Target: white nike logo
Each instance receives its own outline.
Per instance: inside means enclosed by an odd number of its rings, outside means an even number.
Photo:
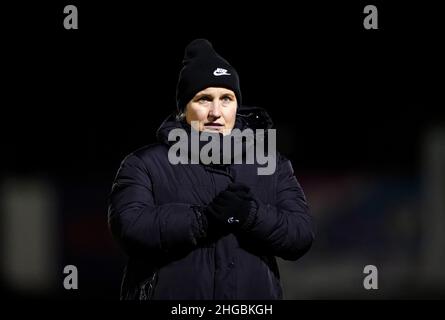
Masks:
[[[218,68],[216,69],[215,69],[213,73],[215,76],[230,75],[232,74],[228,73],[228,70],[222,68]]]

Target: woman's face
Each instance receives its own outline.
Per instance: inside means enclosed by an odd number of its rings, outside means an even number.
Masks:
[[[226,88],[214,87],[209,87],[197,93],[186,106],[186,110],[185,114],[187,123],[192,124],[191,121],[198,121],[194,124],[194,128],[200,131],[218,132],[224,135],[229,134],[235,125],[237,106],[237,100],[234,92]]]

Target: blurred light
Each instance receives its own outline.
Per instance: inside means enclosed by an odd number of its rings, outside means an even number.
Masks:
[[[423,180],[424,188],[424,211],[422,217],[423,238],[422,247],[422,274],[424,279],[429,282],[437,285],[437,281],[445,282],[445,272],[442,271],[445,264],[445,165],[445,130],[442,126],[436,128],[431,128],[424,137],[423,150]]]
[[[1,243],[2,249],[1,268],[2,280],[15,292],[23,294],[32,293],[44,293],[53,288],[57,277],[56,237],[57,231],[56,220],[56,199],[53,188],[48,181],[29,178],[23,179],[11,178],[2,181],[0,191],[0,202],[2,207],[1,226]]]

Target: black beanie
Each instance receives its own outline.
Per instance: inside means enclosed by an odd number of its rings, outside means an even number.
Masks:
[[[241,94],[238,75],[236,71],[226,60],[216,53],[209,41],[205,39],[197,39],[189,43],[185,50],[183,62],[183,67],[179,75],[177,86],[176,95],[177,107],[179,112],[183,112],[188,102],[194,97],[196,93],[209,87],[223,87],[232,90],[236,96],[238,105],[241,105]]]

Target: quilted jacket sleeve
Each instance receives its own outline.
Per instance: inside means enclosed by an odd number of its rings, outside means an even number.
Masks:
[[[131,154],[123,160],[115,178],[109,198],[108,215],[108,222],[113,236],[120,242],[127,254],[140,254],[144,255],[151,254],[165,257],[171,254],[190,251],[195,248],[199,240],[203,235],[199,210],[195,210],[190,204],[180,203],[172,203],[160,205],[156,205],[154,201],[152,183],[149,172],[144,163],[138,156]]]
[[[311,246],[315,236],[313,218],[310,213],[306,198],[302,189],[294,174],[290,161],[280,155],[277,167],[277,188],[276,203],[272,204],[267,204],[256,198],[257,207],[254,221],[249,229],[244,232],[242,236],[246,238],[265,254],[271,254],[287,260],[296,260],[307,252]]]

